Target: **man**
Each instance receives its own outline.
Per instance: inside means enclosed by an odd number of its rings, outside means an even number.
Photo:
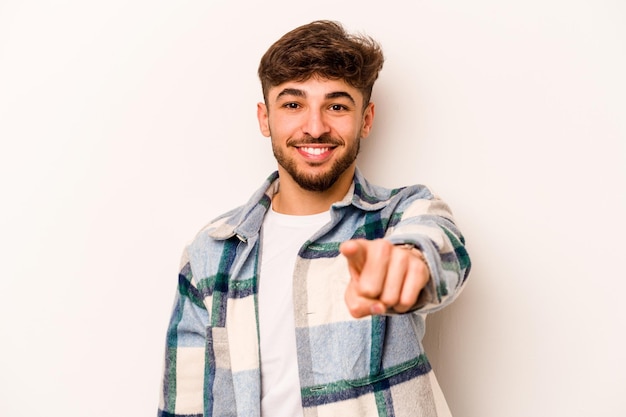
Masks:
[[[421,344],[427,313],[443,307],[455,299],[469,272],[470,264],[461,235],[446,204],[421,185],[388,190],[368,183],[355,166],[361,140],[371,133],[375,111],[369,96],[384,62],[381,48],[372,38],[347,34],[338,23],[318,20],[287,33],[266,51],[258,68],[265,102],[258,104],[257,115],[262,134],[270,138],[278,168],[246,204],[214,220],[200,232],[184,252],[179,279],[179,288],[168,332],[160,416],[359,416],[440,416],[448,412]]]

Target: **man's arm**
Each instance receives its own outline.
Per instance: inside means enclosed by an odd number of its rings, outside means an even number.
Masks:
[[[355,317],[362,317],[372,314],[395,313],[403,313],[428,306],[432,308],[439,307],[452,300],[464,282],[469,272],[470,264],[462,235],[454,223],[451,212],[446,204],[435,196],[430,199],[418,199],[410,203],[402,212],[402,218],[386,238],[373,240],[357,239],[344,242],[340,247],[341,253],[346,257],[351,278],[345,294],[346,303],[351,314]]]
[[[167,332],[164,371],[158,417],[200,417],[204,415],[204,386],[206,335],[206,325],[208,321],[208,314],[199,291],[195,285],[192,273],[186,256],[184,254],[178,284],[176,298]]]

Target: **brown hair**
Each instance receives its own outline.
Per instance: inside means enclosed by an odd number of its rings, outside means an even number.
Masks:
[[[339,79],[360,90],[364,97],[364,106],[369,102],[373,86],[383,65],[384,59],[380,45],[371,37],[363,35],[353,35],[346,32],[339,22],[320,20],[299,27],[287,33],[272,45],[262,57],[258,70],[264,97],[267,101],[267,94],[270,88],[288,81],[304,81],[314,76],[329,79]]]

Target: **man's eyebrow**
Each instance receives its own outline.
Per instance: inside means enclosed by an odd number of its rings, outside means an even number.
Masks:
[[[302,90],[294,88],[285,88],[278,94],[276,98],[277,100],[283,96],[288,95],[299,97],[306,98],[306,93]]]
[[[344,97],[349,99],[352,103],[356,105],[356,103],[353,97],[348,93],[344,91],[336,91],[338,92],[333,92],[326,95],[326,98],[329,99],[339,98]]]

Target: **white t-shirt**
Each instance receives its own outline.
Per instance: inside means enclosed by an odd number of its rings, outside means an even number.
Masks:
[[[271,207],[264,219],[262,230],[262,246],[258,296],[260,339],[261,373],[262,390],[261,413],[262,417],[299,417],[303,416],[301,400],[296,347],[293,298],[293,274],[297,253],[306,241],[318,230],[330,220],[330,212],[304,216],[297,216],[275,213]]]

